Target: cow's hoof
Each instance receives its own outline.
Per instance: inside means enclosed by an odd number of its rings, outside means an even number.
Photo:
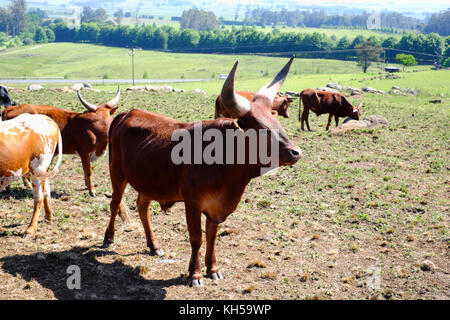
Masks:
[[[164,255],[164,253],[162,249],[157,249],[159,250],[151,250],[150,253],[151,256],[159,256],[159,257]]]
[[[90,196],[92,197],[96,197],[96,192],[94,191],[89,191]]]
[[[190,278],[189,280],[188,278],[188,283],[186,284],[190,287],[197,287],[201,286],[202,287],[204,286],[204,282],[203,278],[198,279],[194,279]]]
[[[223,279],[223,275],[221,271],[217,271],[219,272],[214,272],[210,274],[208,274],[208,277],[214,280],[221,280]]]
[[[27,240],[31,240],[34,234],[34,232],[32,231],[27,230],[27,232],[26,230],[23,236],[23,238]]]
[[[101,248],[105,249],[110,247],[113,242],[114,241],[108,240],[104,240],[102,245]]]

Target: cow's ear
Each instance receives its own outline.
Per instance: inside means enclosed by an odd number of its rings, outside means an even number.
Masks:
[[[110,110],[110,115],[113,115],[116,111],[118,108],[119,107],[115,107],[111,109]]]
[[[278,116],[278,112],[276,110],[272,110],[271,113],[272,115],[277,116]]]

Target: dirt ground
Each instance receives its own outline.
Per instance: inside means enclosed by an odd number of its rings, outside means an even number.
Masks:
[[[256,178],[249,184],[236,211],[220,227],[215,253],[225,278],[218,282],[205,278],[205,287],[190,288],[184,284],[190,255],[190,250],[183,203],[178,203],[167,213],[162,212],[157,203],[152,203],[151,219],[155,234],[165,254],[162,258],[149,255],[142,226],[136,210],[137,193],[129,186],[125,198],[130,210],[130,220],[124,223],[118,217],[115,244],[107,249],[100,248],[109,218],[110,182],[106,155],[95,162],[93,176],[98,196],[92,199],[85,188],[80,158],[74,155],[65,155],[58,174],[52,182],[52,204],[56,219],[51,223],[44,222],[42,212],[36,236],[26,240],[22,236],[30,220],[33,203],[31,191],[18,182],[13,185],[14,196],[0,193],[0,299],[450,299],[449,239],[448,112],[435,113],[420,99],[412,103],[399,97],[395,102],[381,103],[381,98],[373,97],[365,100],[365,112],[389,115],[388,111],[394,105],[405,104],[397,120],[392,121],[389,129],[370,130],[333,137],[325,134],[326,117],[310,118],[314,132],[300,132],[294,109],[290,118],[281,122],[287,133],[304,151],[306,157],[293,166],[281,168],[277,174]],[[149,109],[175,117],[189,118],[194,111],[202,110],[201,118],[209,118],[214,97],[184,96],[180,94],[163,98],[150,95]],[[79,266],[81,275],[81,289],[70,290],[67,285],[70,265]],[[139,93],[129,94],[121,109],[126,110],[144,98]],[[49,93],[36,93],[31,98],[24,94],[20,101],[46,99]],[[183,102],[193,106],[181,112],[169,109]],[[203,264],[205,248],[204,243],[201,251]],[[91,100],[104,98],[92,94]],[[62,97],[51,93],[55,101]],[[414,108],[415,118],[408,108]]]

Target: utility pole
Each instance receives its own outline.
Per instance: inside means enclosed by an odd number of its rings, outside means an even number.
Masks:
[[[134,57],[136,53],[136,50],[140,50],[140,48],[134,47],[129,50],[128,55],[130,55],[132,58],[132,79],[133,87],[135,84],[135,80],[134,63]]]

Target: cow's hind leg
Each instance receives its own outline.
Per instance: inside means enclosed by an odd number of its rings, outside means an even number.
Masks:
[[[96,197],[96,192],[94,186],[92,182],[92,169],[90,163],[90,157],[88,153],[81,153],[80,155],[84,172],[85,184],[89,191],[89,193],[92,197]]]
[[[311,130],[309,124],[309,108],[308,108],[304,106],[304,109],[301,116],[301,128],[304,132],[304,122],[306,122],[307,128],[310,132]]]
[[[114,242],[114,229],[115,221],[117,214],[121,211],[125,211],[121,214],[126,216],[126,206],[122,201],[122,197],[126,187],[127,182],[121,178],[114,178],[114,175],[111,176],[112,186],[113,190],[112,197],[110,204],[110,220],[107,228],[105,234],[103,245],[104,249]]]
[[[44,201],[45,217],[47,221],[52,221],[53,219],[53,212],[50,203],[51,196],[50,183],[48,179],[44,182]]]
[[[215,254],[215,243],[217,238],[218,228],[218,224],[207,218],[206,223],[206,247],[205,264],[207,268],[207,273],[208,277],[213,278],[211,279],[218,280],[223,279],[223,276],[217,264]]]
[[[34,205],[34,209],[32,219],[29,226],[28,227],[25,232],[24,237],[28,237],[32,235],[36,232],[37,228],[37,223],[42,206],[44,198],[44,182],[39,179],[33,179],[33,191]]]
[[[149,205],[150,207],[151,200],[147,198],[140,193],[137,200],[137,206],[139,215],[144,228],[146,238],[147,242],[147,246],[149,247],[151,255],[162,256],[164,252],[160,249],[155,236],[152,230],[151,225],[149,210]]]
[[[186,213],[186,217],[189,234],[189,238],[191,246],[191,256],[189,264],[188,273],[189,271],[188,280],[188,286],[203,286],[204,284],[202,277],[201,270],[201,266],[200,262],[199,251],[202,244],[201,214],[201,210],[195,204],[187,203],[185,202]]]
[[[339,121],[339,117],[336,115],[334,115],[335,122],[336,124],[336,128],[338,125]]]
[[[32,190],[33,186],[32,188],[32,183],[30,181],[30,177],[26,176],[24,176],[23,178],[22,176],[23,183],[25,186],[26,187],[31,190]]]

